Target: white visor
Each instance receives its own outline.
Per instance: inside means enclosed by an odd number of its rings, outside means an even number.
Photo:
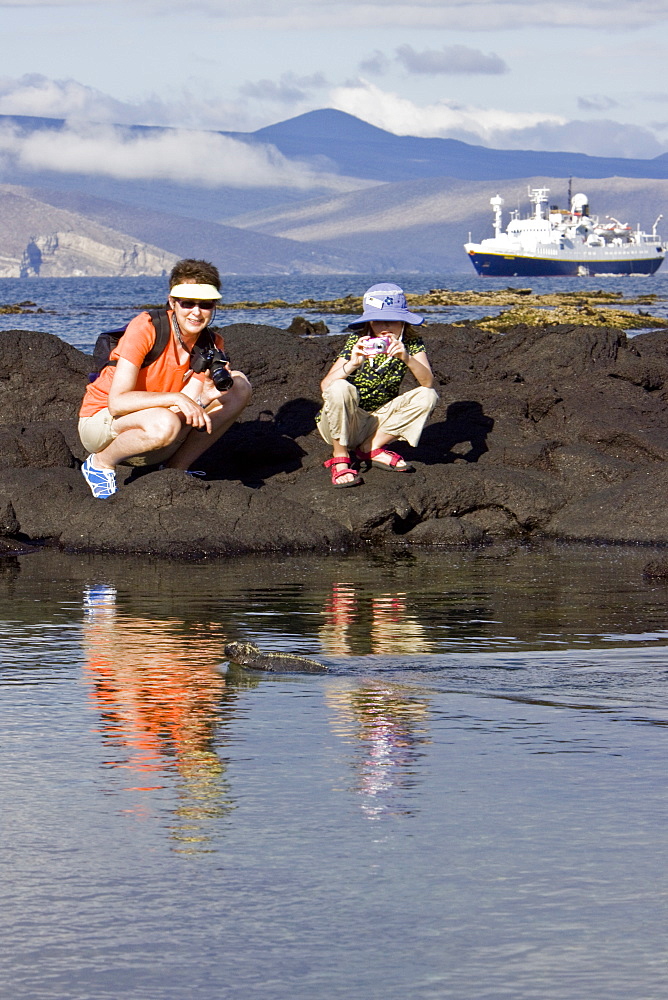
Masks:
[[[220,300],[222,296],[221,292],[212,285],[208,284],[183,283],[173,286],[170,290],[169,294],[173,297],[197,300]]]

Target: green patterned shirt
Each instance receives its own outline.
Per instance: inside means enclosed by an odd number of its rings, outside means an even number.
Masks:
[[[361,367],[349,375],[346,379],[357,388],[359,395],[359,406],[367,412],[373,412],[399,395],[401,383],[408,367],[400,358],[378,355],[371,359],[367,359]],[[405,333],[403,340],[404,345],[409,354],[413,356],[425,350],[423,339],[414,333]],[[346,341],[338,357],[350,360],[353,348],[361,336],[360,331],[353,331]]]

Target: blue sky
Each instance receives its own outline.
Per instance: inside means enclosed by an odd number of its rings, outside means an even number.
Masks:
[[[649,157],[668,151],[668,0],[419,0],[415,2],[324,0],[198,0],[187,5],[169,0],[0,0],[3,44],[0,113],[66,117],[79,138],[70,155],[94,158],[96,142],[102,171],[113,139],[111,130],[81,137],[81,122],[162,124],[187,129],[252,130],[315,108],[335,107],[398,134],[450,137],[500,148],[568,149],[594,154]],[[193,173],[198,158],[216,157],[221,148],[193,142],[181,155]],[[0,155],[23,155],[5,134]],[[256,169],[289,169],[269,157]],[[309,185],[313,179],[306,174],[282,182]],[[233,170],[251,168],[241,155]],[[35,161],[52,153],[31,149]]]

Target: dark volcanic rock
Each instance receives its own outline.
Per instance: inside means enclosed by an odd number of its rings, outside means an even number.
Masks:
[[[52,424],[35,423],[31,425],[11,425],[4,427],[0,426],[0,468],[26,467],[75,467],[75,460],[63,433],[64,429]]]
[[[417,467],[415,476],[402,476],[371,468],[362,487],[334,491],[322,463],[329,451],[316,430],[315,417],[320,405],[319,385],[344,337],[302,338],[266,325],[234,324],[223,331],[234,366],[248,373],[255,394],[243,417],[199,463],[210,474],[207,481],[194,480],[170,469],[127,477],[118,494],[104,502],[93,499],[77,468],[84,455],[76,434],[77,413],[91,360],[51,335],[10,330],[0,335],[0,535],[6,544],[54,543],[70,549],[145,552],[176,557],[277,550],[324,550],[362,544],[459,546],[510,538],[553,537],[585,540],[668,543],[668,516],[665,499],[668,483],[668,335],[654,332],[629,339],[617,330],[581,327],[517,328],[505,335],[435,324],[424,329],[441,401],[416,450],[400,443],[397,447]]]
[[[71,421],[76,412],[72,408],[73,402],[80,400],[90,369],[90,358],[53,335],[28,331],[0,331],[0,420],[3,425]]]
[[[665,557],[650,561],[644,568],[643,577],[649,581],[668,581],[668,558]]]
[[[323,320],[314,321],[302,316],[295,316],[288,328],[288,332],[296,334],[300,336],[323,336],[329,333],[329,329]]]

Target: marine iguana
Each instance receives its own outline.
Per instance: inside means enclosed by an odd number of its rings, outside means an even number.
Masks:
[[[232,662],[251,669],[283,673],[297,672],[310,673],[324,673],[328,671],[328,667],[317,661],[291,653],[262,651],[255,644],[248,642],[235,641],[225,645],[224,650],[225,654]]]

